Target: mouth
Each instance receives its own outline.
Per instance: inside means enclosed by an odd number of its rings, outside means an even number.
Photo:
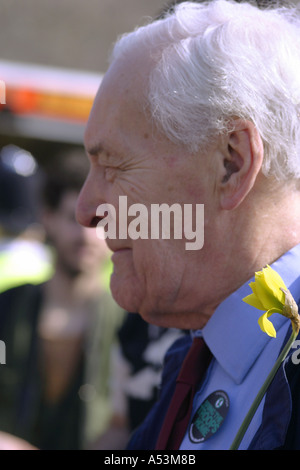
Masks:
[[[116,255],[120,255],[126,253],[127,253],[132,250],[131,249],[127,247],[122,248],[114,249],[111,251],[113,251],[112,258],[116,256]]]
[[[107,238],[106,240],[105,238],[105,242],[109,250],[113,252],[114,253],[125,250],[129,250],[130,248],[127,243],[127,246],[125,246],[125,244],[126,240],[123,241],[123,245],[121,240]]]
[[[112,255],[124,252],[130,250],[131,248],[127,246],[122,246],[119,240],[116,240],[106,239],[105,242],[108,248],[112,253]]]
[[[131,254],[132,250],[129,248],[119,248],[121,249],[114,250],[114,251],[111,257],[111,260],[114,266],[114,271],[115,273],[118,266],[118,270],[121,266],[128,266],[128,263],[131,263],[130,258],[131,260]]]

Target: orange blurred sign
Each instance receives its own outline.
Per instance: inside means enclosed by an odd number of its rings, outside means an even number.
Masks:
[[[31,64],[24,64],[5,61],[0,61],[0,112],[6,109],[14,114],[26,116],[31,115],[74,121],[86,122],[92,106],[93,101],[101,80],[101,75],[90,72],[81,71],[42,66]]]
[[[38,114],[55,118],[86,121],[89,115],[92,105],[94,97],[90,96],[70,95],[38,91],[26,88],[7,87],[6,92],[6,106],[12,113],[21,114]]]

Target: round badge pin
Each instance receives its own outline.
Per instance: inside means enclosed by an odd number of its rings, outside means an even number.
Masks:
[[[189,438],[192,443],[201,443],[205,441],[217,432],[223,424],[229,410],[230,401],[226,391],[218,390],[209,395],[199,407],[194,415],[189,428]]]

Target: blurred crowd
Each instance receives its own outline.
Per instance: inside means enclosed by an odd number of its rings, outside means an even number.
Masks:
[[[0,448],[21,449],[31,445],[39,449],[59,450],[96,449],[124,449],[131,433],[141,422],[156,399],[164,353],[181,331],[156,327],[145,323],[137,314],[122,311],[112,298],[109,289],[109,280],[111,269],[110,256],[104,240],[98,239],[95,229],[80,227],[75,218],[76,202],[88,170],[88,162],[82,148],[72,148],[54,156],[48,166],[41,166],[31,153],[14,145],[7,145],[0,151],[0,339],[6,346],[6,363],[0,365]]]

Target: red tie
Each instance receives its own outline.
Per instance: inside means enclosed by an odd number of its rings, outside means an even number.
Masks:
[[[203,339],[195,336],[191,347],[184,361],[176,381],[176,387],[161,429],[156,446],[156,450],[175,450],[179,449],[188,425],[192,409],[193,399],[197,386],[203,377],[206,371],[212,356]]]

